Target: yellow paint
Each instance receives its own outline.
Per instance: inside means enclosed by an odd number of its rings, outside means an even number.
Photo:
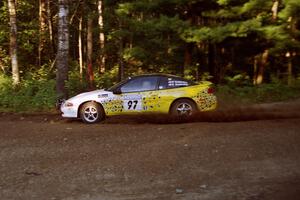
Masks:
[[[164,113],[168,114],[172,103],[176,100],[180,98],[188,98],[193,100],[197,105],[199,111],[205,111],[214,110],[217,106],[217,101],[215,95],[206,93],[208,88],[209,88],[210,82],[205,82],[198,85],[185,87],[181,87],[172,89],[167,89],[152,91],[139,92],[129,93],[117,95],[112,99],[105,100],[102,104],[107,115],[115,115],[137,113],[144,113],[153,112]]]

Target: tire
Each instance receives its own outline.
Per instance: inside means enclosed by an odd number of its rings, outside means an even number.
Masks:
[[[98,104],[94,102],[88,102],[81,106],[80,111],[80,117],[83,122],[90,124],[96,123],[100,121],[104,120],[105,116],[105,114],[103,108]]]
[[[187,99],[178,99],[180,100],[176,100],[172,105],[170,109],[170,115],[174,117],[187,118],[191,116],[197,112],[197,108],[195,103],[191,100]]]

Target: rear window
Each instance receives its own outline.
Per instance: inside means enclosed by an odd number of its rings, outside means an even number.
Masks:
[[[168,89],[173,88],[184,87],[194,85],[194,83],[192,82],[179,77],[162,77],[160,78],[159,89]]]

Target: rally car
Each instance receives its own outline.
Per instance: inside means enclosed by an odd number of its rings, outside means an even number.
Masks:
[[[108,89],[97,90],[80,94],[65,101],[61,105],[62,116],[66,118],[81,118],[84,123],[95,123],[105,119],[106,116],[139,113],[156,113],[169,114],[178,117],[187,117],[197,112],[214,110],[217,105],[217,100],[211,83],[206,81],[205,82],[195,83],[177,76],[161,74],[150,74],[146,75],[143,75],[131,77],[115,85]]]

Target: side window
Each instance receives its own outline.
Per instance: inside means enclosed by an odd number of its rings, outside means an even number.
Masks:
[[[156,90],[158,81],[158,77],[137,77],[139,78],[135,78],[130,81],[122,86],[121,88],[121,92],[123,93],[132,92],[136,92],[147,91]]]
[[[159,87],[159,89],[167,89],[174,88],[183,87],[191,85],[188,81],[178,77],[179,78],[175,77],[161,77]]]

